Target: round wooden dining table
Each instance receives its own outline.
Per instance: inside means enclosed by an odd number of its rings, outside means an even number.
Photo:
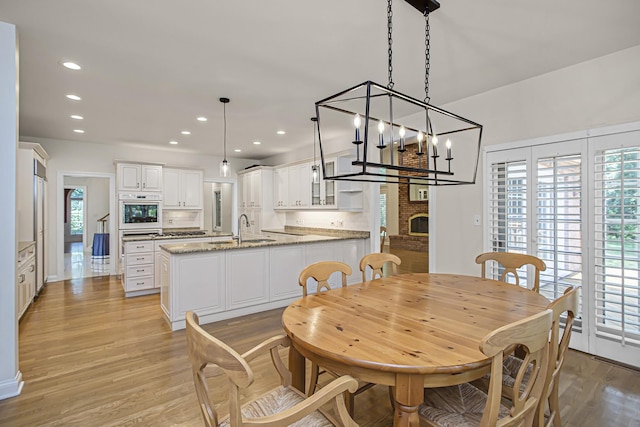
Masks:
[[[289,362],[294,386],[303,391],[305,386],[305,358],[316,362],[321,366],[339,374],[348,374],[362,381],[395,387],[395,401],[394,426],[419,426],[417,409],[424,399],[424,388],[461,384],[480,377],[489,371],[489,360],[478,348],[484,336],[497,328],[544,310],[550,301],[536,292],[515,285],[483,278],[460,275],[423,273],[391,276],[335,289],[304,297],[290,304],[283,313],[283,326],[292,343],[289,355]]]

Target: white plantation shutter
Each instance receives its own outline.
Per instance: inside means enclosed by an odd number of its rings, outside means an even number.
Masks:
[[[528,240],[527,233],[528,228],[527,219],[527,165],[525,159],[515,161],[497,161],[490,164],[488,182],[489,187],[488,198],[489,211],[488,213],[489,237],[492,252],[508,252],[527,253],[527,244]],[[499,278],[502,272],[497,263],[491,261],[487,266],[487,277]],[[522,287],[527,285],[526,272],[520,276]]]
[[[640,236],[638,232],[640,200],[640,147],[607,149],[596,152],[594,166],[594,195],[595,213],[594,217],[595,301],[595,318],[596,336],[625,343],[640,343]]]
[[[583,277],[582,228],[583,220],[582,211],[582,158],[580,154],[537,159],[536,229],[536,256],[545,262],[547,270],[540,272],[540,292],[551,301],[562,295],[567,288],[581,285]],[[577,315],[577,320],[574,324],[574,329],[581,330],[581,308]]]
[[[582,175],[581,154],[537,159],[537,193],[536,198],[537,256],[545,262],[547,269],[541,273],[541,293],[551,300],[561,296],[568,287],[582,284]]]

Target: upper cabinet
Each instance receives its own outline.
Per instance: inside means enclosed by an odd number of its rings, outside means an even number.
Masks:
[[[322,167],[320,167],[320,182],[312,184],[311,206],[318,208],[336,208],[336,181],[326,180],[324,178]],[[327,176],[332,176],[335,174],[336,162],[336,158],[325,160],[325,168]]]
[[[303,163],[281,167],[276,169],[274,181],[274,209],[296,209],[309,208],[311,200],[311,163]]]
[[[240,199],[240,209],[268,207],[271,208],[272,202],[270,187],[273,183],[273,170],[270,168],[261,167],[246,171],[238,173],[239,186],[242,192],[242,196]]]
[[[319,209],[349,211],[361,211],[363,207],[363,186],[361,182],[325,180],[320,166],[321,177],[319,183],[312,183],[311,168],[312,163],[308,162],[292,165],[285,165],[276,169],[274,181],[274,209],[283,210],[314,210]],[[326,176],[333,176],[336,172],[341,173],[352,171],[352,158],[347,156],[339,156],[326,159],[325,164]]]
[[[163,209],[185,209],[196,210],[203,209],[203,170],[197,170],[185,169],[163,168]]]
[[[117,163],[118,191],[140,191],[147,192],[162,191],[163,179],[163,169],[161,165],[126,163]]]

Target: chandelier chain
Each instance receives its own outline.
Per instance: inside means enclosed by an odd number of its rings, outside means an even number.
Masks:
[[[387,88],[392,89],[394,85],[392,74],[393,73],[392,56],[392,19],[393,15],[392,8],[392,0],[388,0],[387,16],[388,36],[388,83]]]
[[[430,100],[429,91],[429,84],[430,62],[430,31],[429,16],[429,12],[428,8],[424,11],[425,23],[425,82],[424,80],[425,88],[425,95],[424,102],[428,104]]]

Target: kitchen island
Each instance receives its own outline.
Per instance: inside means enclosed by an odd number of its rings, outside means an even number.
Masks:
[[[355,231],[332,232],[327,235],[311,234],[284,234],[277,231],[255,235],[243,236],[242,243],[232,242],[167,243],[161,245],[160,274],[161,307],[172,330],[185,329],[185,313],[191,309],[197,313],[202,324],[264,311],[285,306],[301,296],[302,292],[298,282],[299,273],[304,267],[315,262],[331,260],[340,261],[352,266],[353,274],[347,278],[350,284],[362,281],[358,266],[361,257],[370,251],[369,232]],[[334,286],[340,283],[337,276],[331,279]],[[315,291],[315,284],[308,283],[310,292]]]
[[[171,242],[189,243],[196,242],[232,241],[232,234],[227,232],[195,230],[167,230],[161,234],[157,233],[128,235],[121,238],[122,268],[121,280],[126,297],[133,297],[160,292],[160,245]]]

